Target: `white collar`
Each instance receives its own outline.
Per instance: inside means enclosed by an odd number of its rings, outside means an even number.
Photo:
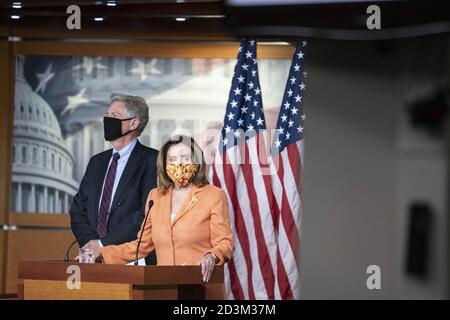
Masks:
[[[115,150],[117,149],[113,148],[113,155],[118,152],[120,156],[120,158],[124,158],[123,157],[128,155],[131,154],[132,150],[133,150],[137,143],[137,139],[133,139],[131,142],[120,150]]]

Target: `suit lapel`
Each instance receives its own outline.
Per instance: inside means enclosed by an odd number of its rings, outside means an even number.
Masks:
[[[186,200],[183,206],[177,214],[172,224],[172,226],[180,219],[190,211],[198,202],[199,201],[198,194],[202,189],[202,187],[198,187],[194,185],[191,191],[188,195]]]
[[[167,193],[160,199],[161,203],[161,207],[163,209],[159,211],[164,215],[162,218],[169,232],[171,232],[171,216],[170,216],[172,208],[171,204],[172,198],[172,193],[173,189],[171,186],[167,191]]]
[[[95,189],[96,193],[95,200],[96,198],[96,205],[95,209],[97,214],[96,216],[98,216],[99,203],[102,191],[104,181],[106,176],[110,158],[111,158],[112,154],[112,149],[111,152],[108,152],[104,155],[99,163],[96,173]]]
[[[142,145],[137,141],[136,145],[132,151],[122,174],[116,191],[114,197],[111,208],[111,212],[112,211],[126,189],[127,186],[132,179],[136,171],[140,166],[141,161],[142,163],[142,156],[141,149]]]

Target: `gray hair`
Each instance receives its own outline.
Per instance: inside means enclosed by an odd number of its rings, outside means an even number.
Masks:
[[[149,117],[149,110],[148,106],[146,102],[142,97],[138,96],[127,95],[118,93],[113,93],[110,98],[111,100],[111,104],[116,101],[124,103],[125,108],[127,117],[135,117],[140,120],[140,124],[137,130],[140,136],[143,131],[148,123]]]

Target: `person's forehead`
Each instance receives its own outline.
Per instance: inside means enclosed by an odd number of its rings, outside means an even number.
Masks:
[[[124,103],[119,101],[114,101],[110,106],[108,110],[108,112],[113,113],[120,113],[124,112],[125,108]]]
[[[187,146],[181,143],[173,145],[168,149],[168,155],[176,155],[183,154],[181,155],[187,154],[191,154],[191,149]]]

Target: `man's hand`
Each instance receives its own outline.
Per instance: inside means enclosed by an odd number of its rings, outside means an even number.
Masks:
[[[204,282],[208,283],[210,279],[215,266],[216,259],[211,253],[207,253],[209,254],[204,255],[200,261],[199,260],[198,264],[201,265],[201,270]]]
[[[83,249],[87,249],[91,251],[93,260],[97,260],[97,258],[101,257],[102,249],[102,248],[100,245],[99,240],[92,240],[83,246]],[[81,256],[81,252],[75,259],[76,260],[80,260]]]
[[[97,250],[101,251],[101,247],[99,241],[100,240],[92,240],[83,246],[83,249],[91,249],[93,251],[97,251]]]

